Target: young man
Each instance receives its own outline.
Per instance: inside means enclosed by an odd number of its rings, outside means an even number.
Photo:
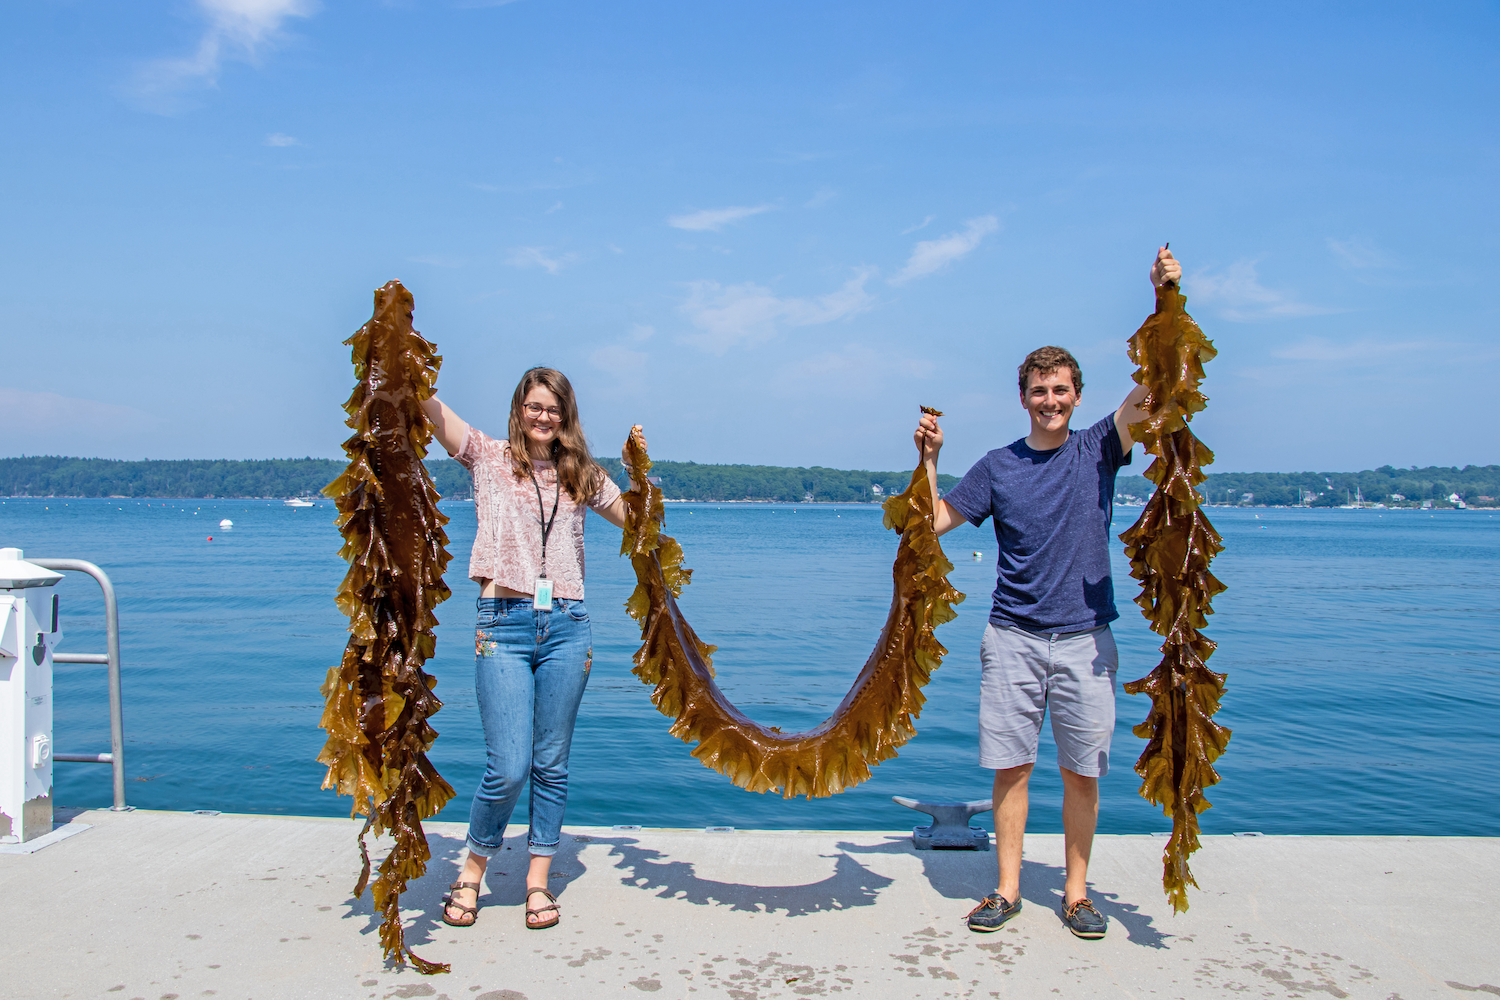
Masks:
[[[1107,923],[1087,895],[1087,870],[1098,813],[1098,778],[1105,774],[1115,717],[1114,694],[1117,654],[1108,623],[1117,618],[1110,571],[1109,532],[1116,472],[1131,461],[1130,424],[1145,417],[1138,407],[1147,390],[1137,385],[1115,412],[1082,432],[1068,426],[1084,386],[1076,358],[1059,347],[1043,347],[1029,354],[1019,369],[1020,401],[1031,419],[1028,436],[986,454],[936,506],[935,527],[939,536],[966,521],[977,526],[992,515],[999,548],[997,586],[981,648],[980,764],[995,771],[993,792],[999,886],[968,915],[968,926],[978,932],[996,931],[1021,909],[1020,876],[1029,778],[1035,764],[1042,718],[1050,708],[1064,790],[1063,818],[1067,870],[1062,914],[1066,924],[1079,938],[1103,938]],[[936,462],[945,437],[934,416],[925,415],[913,435],[936,495]],[[1180,280],[1181,267],[1163,247],[1150,270],[1153,285]]]

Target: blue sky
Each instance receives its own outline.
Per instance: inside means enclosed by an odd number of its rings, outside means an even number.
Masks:
[[[1013,372],[1027,349],[1058,342],[1079,355],[1087,384],[1079,421],[1113,410],[1130,386],[1124,342],[1153,306],[1145,271],[1163,239],[1184,260],[1189,307],[1219,347],[1195,430],[1217,452],[1219,472],[1500,462],[1500,340],[1497,335],[1497,7],[1495,3],[1170,5],[957,3],[342,2],[307,0],[10,0],[0,38],[3,120],[0,267],[10,326],[0,376],[5,455],[46,453],[127,458],[337,456],[351,372],[342,340],[368,317],[374,287],[398,277],[415,293],[418,325],[446,357],[439,392],[463,417],[497,432],[519,373],[542,362],[571,375],[596,452],[614,453],[632,422],[644,423],[658,459],[908,468],[918,404],[946,410],[948,473],[1026,432]]]

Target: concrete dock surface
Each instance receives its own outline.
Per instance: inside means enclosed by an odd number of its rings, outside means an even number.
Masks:
[[[1186,914],[1174,917],[1160,887],[1162,838],[1103,835],[1096,840],[1091,874],[1097,906],[1111,921],[1105,940],[1073,938],[1057,916],[1063,877],[1061,836],[1028,837],[1021,913],[997,934],[967,931],[963,916],[995,883],[994,852],[914,850],[909,832],[812,832],[567,828],[551,881],[563,907],[561,925],[542,932],[523,928],[525,829],[491,865],[476,927],[458,930],[441,924],[439,898],[456,875],[465,828],[452,824],[428,824],[434,862],[405,897],[407,940],[425,959],[451,963],[452,973],[426,977],[383,961],[369,899],[351,896],[359,864],[353,820],[252,815],[87,811],[58,816],[91,828],[30,854],[0,854],[0,895],[8,915],[2,993],[8,998],[296,1000],[302,998],[537,1000],[607,996],[744,1000],[809,997],[1352,997],[1384,1000],[1500,996],[1500,935],[1495,930],[1494,890],[1500,882],[1500,838],[1208,837],[1192,864],[1200,885]]]

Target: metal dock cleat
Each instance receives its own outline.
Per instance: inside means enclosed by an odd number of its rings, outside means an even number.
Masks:
[[[917,850],[947,849],[990,850],[990,840],[988,831],[969,825],[970,816],[992,810],[992,799],[963,802],[923,802],[904,796],[893,796],[892,800],[898,804],[929,815],[933,821],[931,825],[916,827],[913,831],[913,842]]]

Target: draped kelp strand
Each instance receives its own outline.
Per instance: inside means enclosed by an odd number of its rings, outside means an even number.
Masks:
[[[435,649],[433,608],[451,595],[442,578],[450,558],[437,493],[423,462],[433,429],[420,404],[432,395],[442,358],[412,326],[413,297],[395,280],[376,291],[374,314],[345,344],[351,346],[357,384],[345,407],[353,434],[343,445],[350,465],[323,493],[335,499],[348,571],[336,594],[337,607],[349,618],[349,638],[340,665],[330,669],[322,688],[326,706],[320,724],[329,737],[317,760],[329,768],[322,786],[354,797],[351,815],[369,815],[358,839],[363,866],[354,893],[358,898],[370,882],[371,864],[364,836],[391,833],[394,845],[380,865],[372,889],[373,908],[384,916],[379,936],[387,958],[401,965],[407,959],[424,975],[449,971],[449,965],[423,961],[405,946],[399,901],[410,880],[423,876],[430,853],[421,821],[435,815],[455,793],[425,756],[438,735],[428,721],[443,705],[432,693],[437,680],[421,668]]]
[[[1204,364],[1218,353],[1185,309],[1185,298],[1173,282],[1157,289],[1157,308],[1129,341],[1129,358],[1139,366],[1134,379],[1149,390],[1140,407],[1148,416],[1129,427],[1130,434],[1154,459],[1145,474],[1157,487],[1136,523],[1120,536],[1142,593],[1135,599],[1155,632],[1164,637],[1162,660],[1148,676],[1123,686],[1127,693],[1151,695],[1150,715],[1132,731],[1149,742],[1134,768],[1143,780],[1139,794],[1161,807],[1172,820],[1172,831],[1163,855],[1163,887],[1176,913],[1188,909],[1187,886],[1197,887],[1187,860],[1199,846],[1198,814],[1210,807],[1203,790],[1221,780],[1212,765],[1226,748],[1232,732],[1212,721],[1224,691],[1225,676],[1205,666],[1217,645],[1202,635],[1212,598],[1226,588],[1209,570],[1210,561],[1223,549],[1223,542],[1199,506],[1204,501],[1195,488],[1206,478],[1201,468],[1213,461],[1213,453],[1191,433],[1186,423],[1208,403],[1200,388]]]
[[[664,508],[661,490],[647,478],[652,461],[632,438],[627,465],[634,483],[645,484],[624,494],[627,513],[621,554],[629,555],[639,583],[625,608],[640,623],[643,642],[634,659],[634,674],[653,689],[651,699],[661,713],[673,719],[671,734],[695,746],[691,755],[751,792],[776,791],[785,798],[830,796],[869,779],[872,767],[892,757],[916,732],[913,723],[926,699],[921,691],[947,651],[934,636],[935,627],[955,617],[951,605],[964,600],[945,577],[953,568],[942,552],[932,522],[933,498],[926,472],[919,466],[906,491],[885,501],[884,526],[901,533],[893,570],[894,592],[888,617],[874,651],[834,714],[814,729],[792,735],[758,724],[733,707],[715,682],[712,655],[717,647],[704,643],[687,623],[676,600],[690,581],[692,570],[682,567],[683,550],[676,540],[661,533]]]

